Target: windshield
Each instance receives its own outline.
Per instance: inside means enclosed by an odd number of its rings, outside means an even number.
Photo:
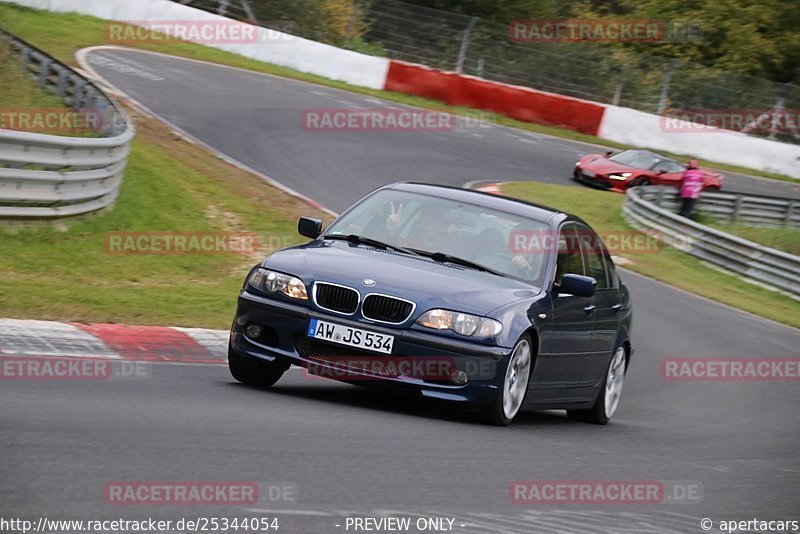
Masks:
[[[667,173],[677,173],[685,171],[686,167],[680,163],[674,160],[670,159],[662,159],[651,169],[658,172],[660,171]]]
[[[394,190],[381,190],[365,199],[337,221],[326,231],[325,235],[356,235],[380,241],[389,245],[429,253],[440,253],[472,262],[505,275],[540,286],[548,257],[545,250],[528,248],[523,245],[531,241],[528,236],[546,235],[548,226],[542,222],[472,204],[465,204],[442,198]]]
[[[661,160],[660,157],[650,152],[638,150],[630,150],[628,151],[624,151],[609,158],[608,160],[632,167],[642,169],[649,169]]]

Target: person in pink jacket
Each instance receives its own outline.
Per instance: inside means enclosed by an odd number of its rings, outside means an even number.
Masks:
[[[689,218],[700,195],[704,184],[704,178],[702,172],[698,169],[697,160],[691,160],[687,166],[687,170],[684,172],[680,188],[680,194],[682,201],[680,212],[681,216]]]

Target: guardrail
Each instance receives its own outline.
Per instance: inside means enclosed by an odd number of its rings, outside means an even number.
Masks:
[[[694,222],[658,205],[656,201],[660,198],[666,206],[676,200],[677,192],[669,188],[648,186],[628,189],[622,211],[631,224],[645,230],[655,230],[663,236],[664,241],[683,251],[752,281],[767,285],[800,296],[800,257],[761,245]],[[705,192],[703,196],[711,195]]]
[[[800,200],[765,196],[718,192],[704,191],[695,207],[695,211],[713,216],[723,222],[730,223],[739,223],[756,226],[765,226],[783,228],[800,228]],[[680,200],[672,188],[660,188],[652,201],[658,206],[674,212],[678,211]]]
[[[0,44],[8,45],[20,55],[23,67],[35,78],[40,86],[50,89],[73,109],[92,110],[102,128],[98,130],[99,137],[70,137],[0,129],[0,218],[55,218],[88,213],[111,205],[118,195],[134,132],[133,125],[123,110],[90,81],[42,51],[0,29]]]

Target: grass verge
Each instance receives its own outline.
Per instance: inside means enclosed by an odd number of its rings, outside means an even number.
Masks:
[[[800,329],[800,303],[788,296],[749,283],[737,277],[711,268],[695,258],[668,246],[652,249],[620,251],[613,253],[624,259],[620,262],[625,268],[690,292],[773,320]],[[580,206],[580,215],[602,235],[617,232],[625,233],[635,231],[621,216],[621,207],[624,199],[622,195],[594,190],[558,185],[527,182],[503,184],[502,190],[504,194],[571,212]]]
[[[800,255],[800,229],[792,228],[776,228],[752,226],[741,224],[727,224],[719,222],[711,217],[704,217],[699,222],[723,231],[763,245],[795,255]]]
[[[85,47],[107,44],[104,21],[90,16],[47,12],[4,3],[0,0],[0,17],[2,27],[46,51],[63,62],[75,66],[75,51]],[[260,62],[220,50],[184,42],[171,41],[167,44],[159,43],[130,43],[128,46],[227,65],[279,76],[301,80],[418,107],[450,112],[462,115],[473,115],[477,113],[474,109],[447,105],[438,101],[403,94],[364,88],[297,71],[287,68]],[[499,115],[480,113],[481,118],[500,124],[520,129],[566,139],[600,145],[615,149],[626,149],[635,147],[556,127],[522,122]],[[704,160],[697,160],[703,165],[726,171],[753,175],[800,184],[800,180],[782,175]],[[691,159],[690,155],[661,152],[666,155],[679,159]]]

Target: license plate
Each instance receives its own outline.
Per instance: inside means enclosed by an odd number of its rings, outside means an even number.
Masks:
[[[311,318],[308,329],[308,336],[313,338],[353,347],[387,354],[391,354],[394,340],[394,336],[364,330],[327,322]]]
[[[585,171],[582,171],[584,176],[588,178],[594,178],[596,177],[596,173],[589,171],[583,170]]]

